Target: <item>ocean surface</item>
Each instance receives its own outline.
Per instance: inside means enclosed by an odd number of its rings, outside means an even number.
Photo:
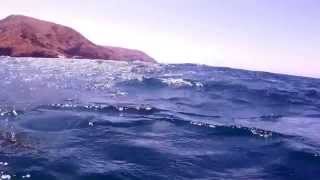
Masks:
[[[172,65],[88,60],[42,59],[0,57],[0,179],[67,180],[173,180],[195,179],[202,180],[229,179],[316,180],[320,180],[320,80],[308,78],[290,76],[189,64]]]

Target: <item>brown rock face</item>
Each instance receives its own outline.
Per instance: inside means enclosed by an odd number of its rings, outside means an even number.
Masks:
[[[93,43],[76,31],[68,27],[49,22],[44,21],[25,16],[17,15],[12,15],[0,21],[0,56],[25,57],[38,57],[55,58],[59,57],[74,58],[97,59],[113,60],[130,61],[137,60],[151,62],[155,62],[154,59],[143,52],[136,50],[114,47],[104,46],[100,46]]]

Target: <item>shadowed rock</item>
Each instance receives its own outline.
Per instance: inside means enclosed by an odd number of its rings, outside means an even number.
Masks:
[[[60,57],[73,58],[98,59],[113,60],[130,61],[137,60],[151,62],[155,62],[154,59],[143,52],[136,50],[107,46],[100,46],[95,44],[87,39],[79,33],[71,28],[53,23],[21,15],[12,15],[0,21],[0,55],[4,56],[21,57],[35,57],[56,58]]]

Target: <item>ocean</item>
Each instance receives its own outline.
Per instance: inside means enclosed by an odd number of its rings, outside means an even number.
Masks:
[[[172,180],[196,179],[201,180],[230,179],[315,180],[320,179],[320,79],[316,79],[267,73],[191,64],[152,64],[137,62],[125,62],[94,60],[42,59],[0,57],[0,179],[67,180]]]

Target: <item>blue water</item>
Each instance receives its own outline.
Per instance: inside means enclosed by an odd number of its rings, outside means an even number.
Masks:
[[[268,179],[277,180],[286,179],[290,180],[311,179],[318,180],[320,176],[320,80],[316,79],[204,66],[191,64],[169,65],[84,60],[40,59],[25,58],[19,59],[1,57],[0,63],[0,179],[71,180],[140,179],[144,180],[171,179]]]

